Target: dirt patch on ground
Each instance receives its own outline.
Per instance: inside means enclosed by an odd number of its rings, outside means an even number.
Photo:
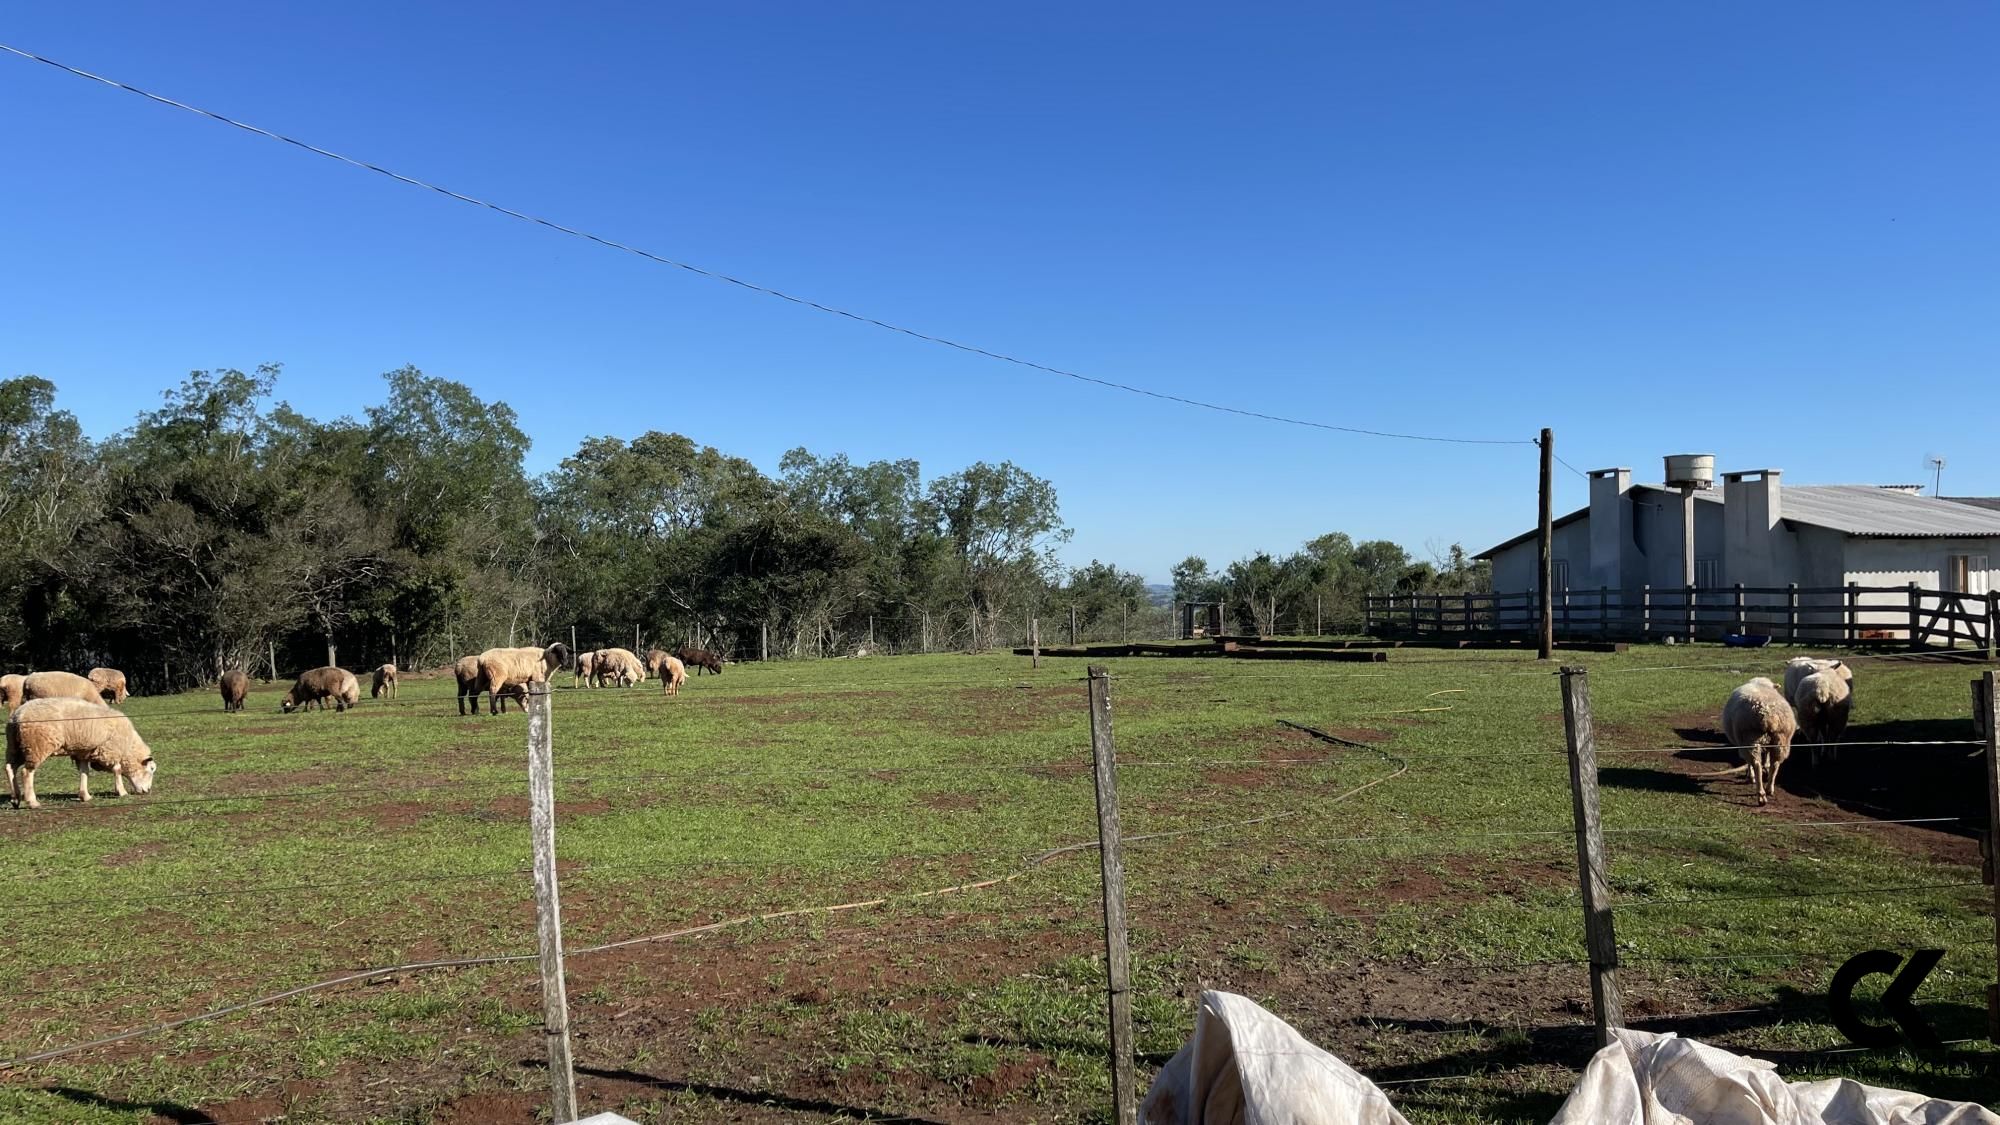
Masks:
[[[104,856],[99,861],[102,866],[113,868],[122,868],[146,861],[162,853],[165,849],[164,845],[155,843],[135,845]]]
[[[965,811],[983,807],[986,803],[978,797],[970,794],[950,793],[935,793],[925,795],[920,801],[925,807],[942,811]]]
[[[437,1108],[431,1116],[431,1121],[438,1125],[529,1125],[540,1120],[540,1112],[547,1099],[543,1096],[523,1093],[476,1093],[457,1098]]]

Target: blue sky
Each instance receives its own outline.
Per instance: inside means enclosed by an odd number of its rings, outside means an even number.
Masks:
[[[1525,440],[1546,424],[1577,468],[1624,464],[1655,478],[1663,452],[1714,451],[1723,468],[1777,466],[1796,482],[1916,481],[1926,454],[1945,454],[1948,493],[2000,493],[1994,398],[2000,346],[2000,74],[1991,66],[2000,8],[1963,3],[1183,5],[726,4],[10,4],[0,40],[507,205],[927,332],[1162,391],[1357,427]],[[1527,527],[1533,515],[1534,448],[1399,442],[1280,426],[1141,399],[941,349],[561,237],[10,57],[0,57],[6,174],[1,176],[0,375],[44,374],[94,434],[115,432],[190,368],[285,363],[279,395],[316,416],[356,413],[379,395],[378,373],[410,363],[516,405],[546,470],[586,436],[673,429],[773,468],[785,448],[920,459],[931,472],[1008,458],[1054,480],[1076,534],[1067,557],[1109,559],[1158,579],[1178,557],[1286,550],[1323,531],[1478,549]],[[1581,505],[1583,482],[1563,471],[1557,503]]]

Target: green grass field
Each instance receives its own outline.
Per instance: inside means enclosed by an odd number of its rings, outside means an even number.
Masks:
[[[1086,849],[1025,869],[1046,848],[1095,838],[1082,662],[987,655],[734,666],[666,700],[656,687],[556,693],[554,717],[566,939],[572,948],[755,914],[889,896],[884,906],[808,914],[571,959],[569,985],[583,1102],[639,1119],[771,1121],[900,1114],[933,1120],[1087,1121],[1107,1116],[1097,861]],[[1190,1033],[1198,993],[1213,987],[1249,994],[1381,1083],[1415,1122],[1545,1122],[1591,1049],[1558,680],[1520,655],[1400,651],[1379,665],[1152,659],[1111,662],[1126,833],[1184,833],[1128,847],[1139,1047],[1147,1074]],[[522,715],[458,717],[449,679],[405,679],[400,700],[338,713],[279,715],[276,689],[260,685],[244,714],[224,715],[213,693],[128,702],[161,765],[152,795],[78,805],[66,761],[44,767],[41,812],[0,810],[10,994],[0,1057],[40,1051],[378,965],[534,950]],[[1722,698],[1748,674],[1778,674],[1784,655],[1662,648],[1569,658],[1591,669],[1627,1015],[1779,1061],[1789,1077],[1841,1075],[1953,1097],[1991,1097],[1994,1055],[1975,1042],[1938,1054],[1838,1054],[1822,991],[1839,960],[1870,947],[1948,949],[1918,1001],[1947,1040],[1983,1037],[1994,925],[1970,829],[1983,823],[1983,763],[1963,748],[1852,749],[1817,772],[1795,754],[1772,807],[1756,809],[1744,781],[1693,778],[1733,762],[1726,752],[1610,754],[1711,741]],[[298,998],[8,1072],[0,1080],[0,1118],[30,1122],[546,1120],[535,969],[520,963],[399,975]],[[1967,667],[1862,660],[1852,739],[1970,739]],[[1334,747],[1278,725],[1286,718],[1380,749]],[[1019,873],[1003,884],[934,898],[916,892]],[[1882,819],[1964,815],[1969,823],[1883,825]]]

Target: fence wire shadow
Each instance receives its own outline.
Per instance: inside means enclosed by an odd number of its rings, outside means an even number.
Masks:
[[[715,1101],[817,1114],[834,1118],[887,1123],[894,1125],[946,1125],[935,1119],[771,1091],[750,1090],[707,1083],[663,1078],[633,1070],[578,1065],[573,1068],[578,1076],[642,1086],[651,1091],[695,1095]],[[527,1068],[547,1070],[546,1059],[522,1059],[520,1064]]]

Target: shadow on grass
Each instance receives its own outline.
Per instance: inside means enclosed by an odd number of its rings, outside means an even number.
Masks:
[[[898,1114],[877,1108],[853,1106],[818,1099],[795,1097],[772,1091],[747,1090],[704,1083],[667,1079],[631,1070],[602,1068],[578,1065],[574,1068],[578,1075],[639,1085],[658,1091],[690,1094],[718,1101],[750,1106],[761,1106],[841,1118],[910,1125],[944,1125],[932,1119]]]
[[[178,1125],[217,1125],[217,1118],[203,1111],[170,1102],[133,1102],[112,1098],[90,1091],[69,1087],[45,1088],[46,1093],[78,1105],[123,1114],[151,1113],[158,1119]]]
[[[1957,822],[1915,826],[1953,835],[1972,836],[1985,819],[1985,766],[1975,746],[1837,746],[1817,755],[1810,744],[1795,743],[1792,758],[1780,776],[1780,786],[1790,793],[1827,800],[1846,811],[1891,818],[1955,817]],[[1850,725],[1842,741],[1851,744],[1891,742],[1969,742],[1974,738],[1970,718],[1918,719]]]

